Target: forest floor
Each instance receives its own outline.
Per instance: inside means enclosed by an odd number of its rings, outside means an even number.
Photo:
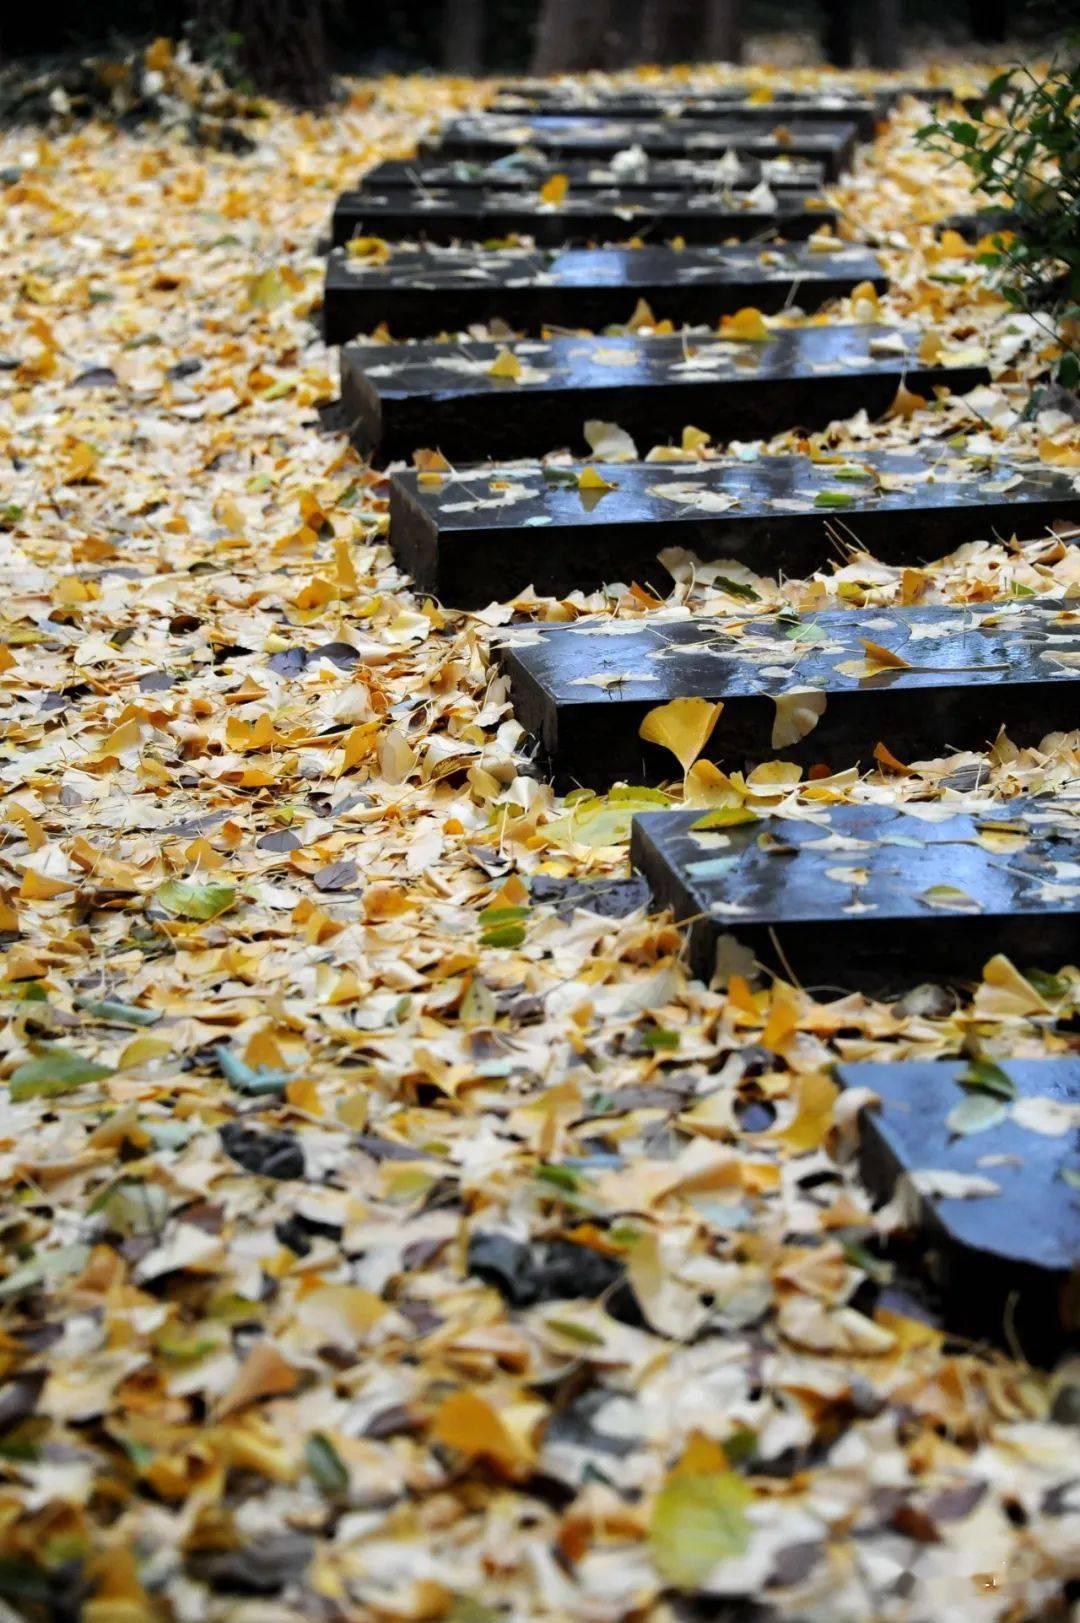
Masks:
[[[529,877],[624,874],[626,822],[599,801],[574,817],[532,773],[487,649],[490,630],[516,617],[643,616],[656,604],[630,584],[557,602],[532,595],[468,615],[414,597],[385,548],[386,486],[332,425],[337,362],[316,333],[323,267],[318,249],[336,192],[482,92],[450,81],[386,80],[324,118],[273,110],[244,157],[90,123],[62,135],[10,129],[0,137],[4,211],[0,239],[0,582],[3,988],[0,1339],[0,1614],[109,1622],[319,1619],[752,1619],[752,1598],[798,1620],[1064,1617],[1066,1582],[1080,1567],[1075,1430],[1061,1424],[1080,1377],[953,1341],[889,1280],[878,1250],[900,1215],[874,1211],[850,1161],[855,1109],[825,1074],[836,1057],[1062,1054],[1080,1003],[1075,966],[1035,987],[999,956],[965,997],[924,988],[899,1003],[687,978],[678,930],[663,916],[612,919],[529,904]],[[929,223],[969,203],[964,183],[914,144],[925,110],[907,103],[837,191],[850,230],[884,235],[892,292],[863,292],[828,315],[921,323],[928,354],[988,353],[995,382],[972,396],[833,426],[814,443],[856,451],[931,435],[948,457],[1002,451],[1080,471],[1080,429],[1058,411],[1022,419],[1045,340],[991,291],[971,249]],[[811,579],[779,583],[731,565],[686,574],[673,601],[695,612],[1043,597],[1080,591],[1080,553],[1050,535],[1023,547],[989,537],[920,572],[847,555]],[[855,800],[941,809],[1080,783],[1080,738],[1016,747],[797,782],[794,769],[768,765],[723,792],[759,810]],[[757,1096],[777,1113],[761,1132],[740,1126],[739,1103]],[[592,1260],[559,1268],[571,1240]]]

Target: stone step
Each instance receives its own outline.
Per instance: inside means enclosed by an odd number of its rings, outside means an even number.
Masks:
[[[480,242],[514,235],[531,238],[538,246],[618,242],[633,238],[711,244],[730,239],[804,239],[825,227],[836,231],[837,214],[812,192],[791,190],[764,197],[751,192],[591,190],[566,196],[557,206],[519,188],[366,188],[341,194],[335,207],[332,222],[332,242],[340,247],[358,234],[447,244],[459,241]]]
[[[862,140],[871,138],[879,122],[888,110],[876,96],[815,94],[793,90],[777,93],[768,101],[756,100],[739,87],[710,91],[676,89],[669,91],[624,91],[591,96],[586,88],[566,86],[557,94],[501,92],[484,112],[527,118],[546,115],[579,118],[630,120],[732,120],[771,128],[796,118],[800,124],[848,122],[854,123]]]
[[[559,626],[514,628],[500,635],[500,655],[516,717],[537,742],[543,768],[559,786],[605,787],[616,781],[659,783],[680,774],[672,752],[638,735],[649,711],[677,699],[703,699],[724,707],[703,754],[730,774],[778,759],[833,772],[874,766],[874,749],[880,742],[901,762],[990,747],[1002,726],[1016,746],[1037,745],[1046,734],[1080,724],[1080,599],[1075,605],[1022,603],[831,610],[799,617],[606,619]]]
[[[733,154],[718,158],[651,158],[637,155],[629,161],[574,160],[561,164],[516,153],[507,158],[490,162],[425,158],[386,161],[364,174],[362,185],[369,189],[409,187],[424,191],[474,189],[477,185],[538,190],[555,176],[565,176],[571,193],[592,189],[700,191],[704,189],[752,189],[764,181],[773,190],[817,190],[824,184],[824,167],[820,162],[783,155],[773,159],[740,159]]]
[[[882,996],[931,979],[974,980],[990,957],[1003,953],[1021,968],[1034,966],[1055,973],[1076,955],[1076,883],[1062,871],[1074,863],[1080,839],[1080,803],[1022,796],[978,810],[953,811],[943,803],[802,805],[797,818],[767,813],[755,821],[705,828],[709,815],[699,809],[650,812],[633,818],[630,860],[648,879],[656,907],[672,907],[677,919],[687,921],[691,970],[704,979],[738,964],[736,944],[748,949],[765,969],[813,989],[865,989]]]
[[[347,257],[343,249],[333,249],[327,260],[324,315],[326,341],[337,344],[385,323],[396,337],[437,335],[500,319],[515,329],[538,332],[546,326],[598,329],[630,319],[640,299],[646,299],[658,318],[711,324],[747,305],[770,313],[793,304],[811,310],[868,280],[882,292],[887,285],[877,256],[868,249],[844,244],[825,252],[806,244],[766,248],[744,245],[677,250],[667,247],[572,249],[556,252],[532,249],[396,249],[383,262]]]
[[[385,458],[407,457],[420,446],[439,447],[452,462],[541,455],[564,446],[585,454],[584,423],[591,418],[620,424],[645,450],[669,440],[678,441],[689,423],[720,440],[760,438],[789,427],[820,428],[865,408],[874,417],[888,409],[903,377],[910,389],[932,399],[935,385],[960,393],[989,378],[982,365],[924,366],[917,360],[918,332],[872,325],[844,324],[781,329],[765,342],[733,340],[712,335],[581,337],[499,343],[468,340],[459,343],[351,344],[341,351],[341,389],[355,441],[365,452],[378,447]],[[490,374],[505,350],[521,366],[518,378]],[[555,514],[562,523],[581,511],[562,497]],[[662,502],[654,512],[674,516],[670,503]]]
[[[730,150],[740,156],[765,160],[787,155],[821,161],[828,179],[835,179],[850,166],[858,138],[857,126],[849,121],[822,123],[778,120],[772,125],[729,119],[698,120],[651,120],[578,118],[544,114],[526,118],[494,113],[483,113],[454,120],[444,126],[428,151],[441,159],[462,158],[486,161],[530,148],[554,158],[602,158],[640,149],[646,153],[665,158],[720,158]]]
[[[1039,467],[959,472],[934,452],[925,457],[868,455],[852,466],[877,471],[892,488],[838,478],[835,467],[798,456],[766,458],[751,462],[616,464],[595,469],[608,488],[578,488],[581,466],[546,470],[535,464],[496,470],[462,470],[451,475],[395,473],[390,490],[390,542],[399,563],[424,590],[450,605],[473,607],[511,597],[531,584],[541,593],[560,596],[617,582],[638,584],[665,596],[671,589],[669,547],[707,561],[730,560],[767,576],[805,576],[839,556],[845,543],[862,547],[889,565],[923,565],[969,541],[1002,537],[1036,538],[1055,520],[1080,521],[1080,494],[1067,475]]]
[[[902,1186],[910,1203],[920,1268],[936,1287],[949,1328],[966,1336],[1008,1340],[1010,1349],[1037,1363],[1053,1358],[1080,1329],[1076,1303],[1068,1307],[1067,1279],[1080,1265],[1080,1159],[1077,1128],[1080,1123],[1080,1057],[1002,1060],[995,1075],[961,1060],[839,1064],[835,1077],[842,1086],[870,1090],[877,1102],[862,1109],[859,1119],[861,1172],[874,1195],[889,1201]],[[1032,1011],[1038,1012],[1040,996],[1032,987]]]

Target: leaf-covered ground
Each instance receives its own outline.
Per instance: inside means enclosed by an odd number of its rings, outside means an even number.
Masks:
[[[530,880],[624,874],[627,800],[567,808],[531,773],[487,650],[492,629],[514,617],[655,612],[632,582],[561,604],[530,597],[469,617],[412,596],[384,547],[386,485],[354,456],[330,412],[337,363],[316,335],[322,264],[316,250],[336,191],[480,93],[451,83],[386,80],[324,119],[271,110],[246,157],[194,148],[165,132],[4,133],[0,334],[3,1042],[0,1334],[0,1595],[14,1616],[139,1620],[638,1619],[781,1616],[807,1620],[1064,1618],[1080,1558],[1075,1363],[1051,1373],[949,1339],[886,1243],[901,1214],[874,1211],[850,1164],[855,1108],[826,1075],[835,1057],[1061,1054],[1075,1047],[1080,971],[1056,964],[1036,986],[996,957],[964,997],[925,987],[888,1006],[836,993],[844,966],[823,966],[821,988],[688,980],[672,923],[640,912],[618,919],[530,898]],[[988,352],[996,381],[966,401],[901,402],[889,421],[838,424],[814,443],[848,452],[931,436],[949,470],[1004,453],[1080,468],[1078,428],[1057,410],[1021,420],[1046,340],[991,292],[970,248],[930,224],[968,201],[962,183],[912,144],[925,110],[908,103],[838,191],[852,230],[884,241],[895,290],[877,308],[865,292],[827,315],[918,321],[927,353]],[[807,581],[763,581],[736,565],[685,569],[669,610],[810,611],[824,606],[1068,596],[1080,586],[1077,549],[1053,534],[1023,546],[991,536],[927,570],[886,569],[859,552],[838,513],[836,565]],[[690,796],[805,816],[837,797],[918,803],[922,812],[1038,789],[1077,799],[1075,734],[907,766],[885,753],[869,774],[690,774]]]

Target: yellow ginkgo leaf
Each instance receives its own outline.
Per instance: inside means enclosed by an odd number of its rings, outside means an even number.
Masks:
[[[383,239],[375,236],[355,236],[345,245],[348,257],[361,260],[371,264],[383,264],[390,258],[392,250],[390,244]]]
[[[577,480],[578,488],[584,490],[606,491],[617,488],[616,482],[605,479],[594,466],[588,465],[581,470]]]
[[[721,322],[723,336],[741,340],[759,342],[768,341],[771,335],[761,312],[756,307],[745,307],[729,317],[723,317]]]
[[[911,669],[910,662],[882,645],[867,639],[859,638],[865,650],[868,661],[876,665],[894,669]]]
[[[709,445],[711,441],[711,435],[704,431],[692,425],[687,425],[683,427],[681,444],[683,451],[692,452]]]
[[[488,376],[516,382],[520,380],[522,369],[521,363],[515,354],[504,347],[498,353],[494,361],[488,369]]]
[[[560,204],[565,198],[569,188],[569,177],[563,173],[555,173],[540,188],[540,196],[543,201],[555,205]]]
[[[708,742],[723,709],[723,703],[695,697],[676,699],[649,711],[639,729],[639,735],[643,740],[657,744],[673,753],[685,772],[689,770]]]
[[[516,1417],[504,1416],[483,1398],[472,1392],[462,1389],[445,1398],[435,1416],[430,1433],[432,1440],[472,1458],[485,1457],[513,1473],[529,1468],[534,1463],[535,1453],[527,1432],[510,1423]],[[539,1419],[542,1412],[538,1407],[535,1418]]]
[[[864,303],[870,307],[876,315],[880,307],[880,299],[873,281],[865,280],[852,289],[851,298],[853,305]]]
[[[915,394],[901,381],[898,387],[896,395],[886,417],[900,417],[909,420],[917,411],[925,408],[927,404],[925,397]]]
[[[771,738],[771,747],[775,749],[789,747],[808,735],[817,725],[826,708],[826,694],[813,690],[803,690],[777,695],[774,699],[776,710]]]

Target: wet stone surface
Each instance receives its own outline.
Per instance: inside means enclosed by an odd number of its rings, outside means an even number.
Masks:
[[[561,448],[585,453],[584,423],[591,418],[617,423],[636,439],[643,454],[653,445],[679,439],[689,423],[718,439],[764,437],[784,427],[820,428],[849,411],[885,412],[904,378],[908,388],[931,398],[935,386],[961,393],[989,377],[977,348],[927,367],[917,360],[918,335],[912,330],[853,324],[782,329],[762,343],[710,335],[587,337],[484,342],[346,345],[341,358],[342,400],[355,442],[364,450],[377,448],[386,459],[409,455],[418,446],[438,446],[453,462],[478,463],[486,458],[537,455]]]
[[[385,323],[395,338],[462,331],[474,323],[500,319],[516,330],[538,332],[546,326],[599,328],[631,319],[639,300],[646,299],[657,317],[713,323],[749,304],[768,314],[794,304],[809,311],[869,280],[881,292],[888,286],[876,254],[864,248],[844,245],[836,244],[824,252],[813,245],[702,247],[679,250],[661,246],[562,250],[457,248],[396,249],[384,262],[348,257],[343,249],[333,249],[327,261],[323,325],[328,343],[340,343]]]
[[[704,120],[720,118],[775,127],[779,120],[797,119],[800,123],[849,121],[855,123],[862,139],[870,137],[892,98],[887,95],[869,96],[841,92],[807,93],[792,89],[777,92],[766,102],[737,87],[710,90],[629,91],[595,94],[582,86],[532,92],[507,89],[499,94],[486,111],[528,118],[546,114],[578,118]]]
[[[343,193],[334,207],[332,241],[339,246],[357,234],[445,243],[494,239],[516,235],[530,238],[541,246],[555,247],[564,243],[617,242],[635,238],[711,243],[728,239],[804,239],[825,226],[835,230],[838,217],[811,191],[754,191],[592,189],[569,194],[557,205],[517,187],[439,188],[368,188]]]
[[[861,1166],[870,1188],[882,1199],[892,1198],[901,1179],[907,1188],[912,1218],[927,1246],[926,1258],[954,1329],[1002,1340],[1005,1323],[1027,1357],[1052,1355],[1080,1326],[1065,1292],[1066,1276],[1080,1264],[1080,1057],[1003,1061],[989,1073],[964,1060],[841,1064],[836,1078],[845,1087],[869,1089],[879,1103],[865,1107],[860,1116]]]
[[[723,827],[722,817],[697,810],[659,811],[634,818],[630,859],[649,881],[655,902],[688,921],[692,970],[708,981],[718,966],[740,966],[743,946],[765,967],[813,990],[827,980],[831,987],[888,994],[930,979],[971,979],[995,953],[1004,953],[1017,965],[1054,969],[1075,954],[1079,887],[1074,876],[1080,845],[1080,804],[1022,797],[955,814],[946,805],[805,805],[795,817],[770,814]]]
[[[1080,716],[1080,613],[1076,608],[1013,603],[957,607],[844,609],[797,617],[581,622],[572,626],[530,627],[504,634],[501,657],[516,715],[539,745],[543,764],[562,787],[578,783],[601,788],[619,779],[653,783],[671,777],[675,764],[669,751],[640,739],[637,731],[649,710],[677,698],[704,698],[725,706],[704,752],[728,773],[779,758],[834,770],[871,765],[878,742],[904,762],[958,749],[987,749],[1002,726],[1017,746],[1036,744],[1051,731],[1068,729]]]
[[[686,553],[713,565],[712,576],[730,580],[733,564],[770,576],[808,574],[836,555],[833,534],[839,517],[849,540],[890,564],[921,564],[946,555],[965,542],[1000,535],[1033,538],[1053,522],[1080,519],[1080,495],[1069,476],[1034,464],[981,469],[967,460],[876,452],[851,463],[817,463],[799,455],[744,461],[597,465],[598,487],[581,488],[582,465],[555,468],[526,463],[499,471],[462,469],[449,475],[397,473],[390,483],[390,541],[401,567],[448,604],[471,607],[502,599],[530,585],[552,595],[619,582],[650,587],[663,597],[671,590],[671,569],[682,567]]]
[[[718,159],[730,150],[742,157],[769,159],[786,155],[821,161],[829,179],[836,179],[850,164],[858,137],[857,125],[850,121],[804,122],[794,118],[762,123],[740,120],[737,115],[708,119],[611,119],[540,114],[524,118],[511,114],[483,113],[455,120],[444,126],[434,149],[438,157],[489,160],[528,148],[560,158],[597,158],[640,149],[655,156]]]
[[[366,189],[402,188],[469,190],[479,185],[537,191],[556,175],[565,176],[571,195],[583,190],[619,189],[625,191],[750,189],[764,182],[773,190],[816,190],[824,183],[824,166],[820,161],[783,154],[775,158],[743,158],[734,153],[689,159],[652,157],[643,151],[615,157],[613,161],[584,159],[555,164],[543,156],[523,150],[493,161],[443,160],[433,157],[386,161],[368,172],[361,182]]]

